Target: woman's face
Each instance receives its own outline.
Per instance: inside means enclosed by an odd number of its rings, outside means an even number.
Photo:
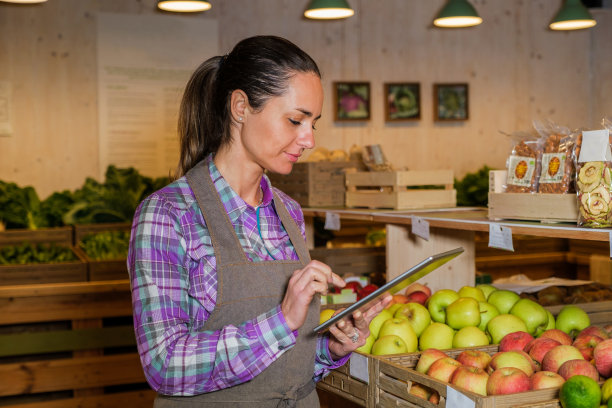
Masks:
[[[248,108],[240,136],[247,158],[256,163],[263,168],[275,173],[288,174],[305,149],[310,149],[314,147],[314,127],[321,114],[323,99],[323,92],[320,78],[312,73],[297,73],[290,80],[284,95],[270,98],[257,113]]]

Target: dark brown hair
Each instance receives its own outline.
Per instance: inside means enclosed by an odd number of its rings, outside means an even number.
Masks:
[[[257,111],[261,109],[269,98],[282,95],[286,90],[288,81],[297,72],[311,72],[321,76],[317,65],[310,56],[290,41],[276,36],[255,36],[240,41],[229,54],[210,58],[201,64],[192,75],[185,88],[179,112],[178,129],[180,140],[180,158],[175,177],[180,177],[210,153],[216,153],[220,147],[230,142],[230,97],[233,90],[240,89],[247,95],[250,106]]]

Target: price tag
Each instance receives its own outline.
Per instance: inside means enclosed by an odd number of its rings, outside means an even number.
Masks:
[[[610,246],[610,258],[612,258],[612,231],[608,234],[610,234],[609,240]]]
[[[336,213],[330,212],[326,212],[325,220],[324,229],[329,230],[340,230],[340,216]]]
[[[427,241],[428,241],[430,236],[429,223],[424,219],[420,217],[416,216],[412,216],[412,222],[411,229],[412,233],[418,236]]]
[[[350,365],[349,367],[350,375],[366,383],[369,383],[368,358],[360,353],[352,352],[350,359]]]
[[[447,391],[446,406],[456,408],[475,408],[475,402],[464,394],[449,386],[447,386]]]
[[[489,241],[488,246],[491,247],[510,251],[514,252],[511,228],[502,226],[498,224],[490,224],[489,231]]]

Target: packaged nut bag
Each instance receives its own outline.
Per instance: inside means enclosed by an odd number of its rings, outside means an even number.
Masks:
[[[364,163],[370,171],[393,171],[393,167],[390,163],[385,156],[381,146],[377,144],[373,145],[365,145],[362,151],[363,159]]]
[[[610,148],[610,133],[608,129],[592,131],[583,131],[581,135],[577,158],[576,171],[577,196],[579,209],[578,220],[578,226],[600,228],[612,226],[612,154]]]
[[[538,140],[536,136],[532,134],[524,132],[516,132],[509,136],[513,143],[512,151],[507,160],[507,177],[504,191],[510,193],[537,193],[537,179],[539,175],[541,152],[541,148]]]
[[[566,194],[573,191],[573,183],[574,167],[573,152],[575,144],[575,137],[568,128],[557,125],[551,122],[546,123],[537,121],[534,121],[534,128],[540,135],[540,144],[542,149],[541,162],[541,169],[538,181],[538,193]]]

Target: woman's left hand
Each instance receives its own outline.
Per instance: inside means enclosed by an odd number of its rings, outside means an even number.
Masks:
[[[343,319],[329,328],[330,334],[328,346],[331,355],[334,360],[338,360],[365,344],[366,340],[370,333],[369,329],[369,325],[372,319],[388,305],[392,299],[391,294],[380,299],[365,312],[358,311],[352,314],[352,318]]]

